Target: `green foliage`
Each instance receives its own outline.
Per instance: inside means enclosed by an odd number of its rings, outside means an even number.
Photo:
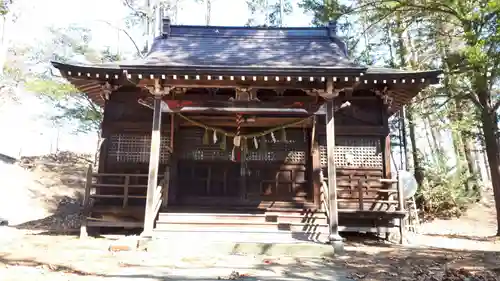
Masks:
[[[417,137],[411,136],[409,142],[414,144],[411,150],[415,170],[424,170],[425,182],[419,191],[420,200],[423,204],[423,209],[435,215],[459,214],[468,203],[476,199],[475,194],[471,194],[469,181],[474,179],[474,171],[470,169],[474,164],[470,154],[470,145],[484,138],[479,132],[485,123],[484,114],[490,115],[500,107],[499,85],[500,69],[500,2],[496,0],[466,0],[462,1],[444,0],[425,1],[421,0],[361,0],[351,1],[352,7],[343,6],[340,1],[302,0],[299,6],[313,15],[313,25],[324,25],[330,20],[337,20],[342,34],[348,43],[350,55],[358,62],[369,65],[383,61],[388,67],[420,69],[439,68],[445,70],[444,87],[428,89],[420,94],[412,106],[413,123],[408,120],[407,127],[416,132]],[[416,144],[418,137],[427,138],[431,154],[424,155]],[[398,131],[398,124],[391,122],[391,143],[397,147],[401,141],[394,133]],[[443,141],[440,132],[449,132],[452,136],[453,148],[452,152]],[[452,165],[444,155],[455,152],[457,161]],[[417,127],[426,124],[426,128],[421,130]]]
[[[354,21],[348,14],[350,7],[340,3],[341,1],[334,0],[330,1],[314,0],[301,0],[298,5],[301,8],[306,12],[313,15],[312,24],[316,26],[324,26],[330,21],[337,21],[338,35],[346,44],[351,59],[356,62],[367,65],[373,65],[376,59],[375,52],[376,43],[368,42],[367,38],[363,33],[363,29],[359,27],[358,23]],[[358,48],[359,45],[364,45]]]
[[[9,13],[9,6],[14,2],[11,0],[2,0],[0,3],[0,15],[3,16],[4,16]]]
[[[54,124],[59,126],[65,123],[73,123],[76,127],[76,131],[85,133],[99,130],[102,114],[101,108],[92,102],[85,93],[81,93],[73,86],[53,73],[50,66],[48,65],[44,68],[40,69],[36,72],[24,73],[24,80],[25,88],[29,91],[37,94],[43,100],[52,104],[54,109],[50,118]],[[28,61],[45,62],[49,60],[66,61],[73,59],[77,57],[93,63],[110,62],[121,59],[118,55],[113,53],[109,48],[99,51],[90,47],[91,38],[89,29],[78,26],[71,26],[64,28],[51,28],[50,30],[52,37],[38,46],[33,47],[25,52]]]
[[[443,218],[455,216],[460,216],[467,208],[470,204],[476,201],[477,195],[467,191],[466,189],[468,178],[462,174],[456,173],[456,169],[448,167],[445,163],[447,159],[443,155],[439,155],[441,161],[424,163],[424,183],[418,190],[416,196],[417,201],[427,217],[428,218]]]
[[[86,133],[99,130],[101,119],[102,121],[102,110],[89,99],[86,94],[81,93],[70,84],[53,80],[34,79],[26,82],[25,86],[28,91],[39,94],[41,98],[49,102],[54,105],[54,109],[53,114],[50,118],[54,125],[59,126],[67,122],[74,123],[76,126],[76,133]]]
[[[246,25],[249,26],[262,26],[266,25],[266,22],[258,22],[255,16],[258,15],[262,15],[267,16],[267,25],[270,26],[278,26],[280,23],[280,1],[278,0],[274,2],[266,0],[246,0],[246,3],[251,15]],[[284,15],[290,14],[293,10],[290,0],[283,0],[284,4],[283,9]]]
[[[44,96],[53,100],[60,100],[64,99],[67,95],[78,92],[78,90],[74,88],[71,84],[67,83],[59,82],[52,80],[33,79],[28,81],[25,85],[27,90]]]
[[[308,12],[311,12],[313,16],[313,20],[312,23],[317,26],[324,25],[330,21],[334,20],[338,21],[348,10],[347,6],[343,5],[338,1],[332,0],[333,1],[313,0],[303,0],[299,3],[299,7],[303,9]]]

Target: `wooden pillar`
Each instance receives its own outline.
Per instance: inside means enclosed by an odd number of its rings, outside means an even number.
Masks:
[[[403,196],[403,185],[401,175],[402,174],[398,172],[397,182],[398,202],[398,211],[403,212],[405,212],[405,199]],[[405,217],[403,216],[399,218],[399,231],[400,237],[399,243],[403,245],[406,239],[405,235],[406,233]]]
[[[242,143],[240,155],[241,155],[240,164],[240,198],[243,202],[247,199],[247,174],[248,172],[246,159],[247,153],[247,148],[246,139],[242,139]],[[241,148],[236,148],[239,149]]]
[[[321,171],[321,161],[319,148],[319,144],[317,138],[314,134],[315,134],[315,130],[312,130],[311,135],[311,164],[312,174],[313,192],[313,196],[314,204],[318,209],[322,209],[323,205],[321,201],[322,196],[321,195],[322,190]],[[313,121],[316,122],[316,119]]]
[[[327,144],[328,166],[328,173],[329,207],[329,227],[330,231],[329,240],[333,246],[335,252],[339,252],[343,251],[343,239],[340,237],[338,229],[338,214],[337,191],[336,169],[335,162],[335,120],[334,115],[335,109],[334,99],[332,99],[327,101],[326,114],[326,130]]]
[[[385,137],[380,139],[381,143],[383,162],[383,177],[389,179],[391,178],[391,165],[392,161],[391,160],[392,156],[391,149],[391,138],[389,126],[389,118],[390,116],[388,111],[388,107],[384,104],[382,107],[381,116],[382,120],[382,124],[385,133]],[[384,198],[387,200],[389,198]]]
[[[154,211],[154,198],[156,189],[158,185],[159,166],[160,156],[161,134],[161,95],[155,95],[152,128],[151,145],[149,165],[148,181],[144,223],[144,230],[141,236],[148,237],[152,236],[154,225],[154,220],[153,216],[155,216]]]
[[[106,167],[108,162],[109,141],[110,133],[108,127],[108,118],[106,113],[106,109],[109,108],[109,100],[105,100],[103,118],[100,125],[100,138],[96,153],[98,157],[98,163],[96,163],[97,167],[97,172],[103,173],[108,172]]]
[[[170,167],[170,173],[169,196],[169,200],[170,204],[177,204],[178,184],[178,172],[177,168],[178,160],[177,153],[175,150],[176,143],[179,127],[179,121],[175,118],[175,114],[171,113],[171,144]]]

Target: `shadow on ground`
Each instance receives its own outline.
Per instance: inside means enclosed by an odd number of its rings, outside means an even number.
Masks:
[[[217,256],[182,257],[175,261],[166,254],[160,255],[149,253],[128,253],[134,255],[143,255],[141,259],[129,259],[130,255],[117,253],[110,261],[108,257],[109,267],[102,268],[103,256],[93,256],[85,251],[85,262],[77,265],[69,260],[61,264],[44,261],[44,257],[21,259],[5,254],[0,256],[0,266],[14,267],[19,266],[35,267],[44,272],[64,273],[69,275],[98,277],[102,280],[117,278],[125,280],[286,280],[382,280],[386,281],[407,280],[432,281],[449,280],[463,281],[467,280],[496,281],[495,276],[500,276],[500,251],[455,251],[447,249],[423,248],[409,248],[385,244],[381,247],[374,245],[363,245],[358,242],[347,242],[344,255],[321,258],[297,258],[226,256],[222,260]],[[448,268],[458,268],[473,272],[481,272],[483,279],[443,279],[442,276]],[[94,264],[101,264],[100,269],[95,269]],[[105,250],[101,249],[101,255],[106,254]],[[270,250],[262,248],[263,253]]]
[[[81,203],[83,200],[85,177],[86,170],[90,161],[87,155],[79,155],[74,153],[62,151],[56,154],[32,157],[24,157],[12,164],[11,169],[15,175],[10,175],[25,178],[20,183],[13,179],[7,181],[11,187],[9,188],[25,189],[25,192],[18,193],[22,202],[15,206],[13,212],[30,212],[36,215],[25,217],[20,217],[12,216],[17,228],[21,229],[40,230],[62,233],[72,233],[80,227],[80,221]]]

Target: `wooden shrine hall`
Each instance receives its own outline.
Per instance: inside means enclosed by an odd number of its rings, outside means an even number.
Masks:
[[[144,228],[143,235],[147,237],[175,232],[220,233],[225,232],[279,234],[293,239],[327,242],[341,241],[340,231],[389,232],[397,229],[405,214],[402,192],[390,165],[390,147],[388,118],[430,84],[438,83],[439,71],[411,71],[367,67],[355,63],[348,58],[346,46],[337,35],[334,21],[325,27],[297,28],[274,28],[207,26],[177,26],[164,19],[160,36],[156,38],[147,57],[136,61],[95,64],[52,63],[64,77],[103,109],[102,138],[98,168],[89,167],[85,195],[83,233],[105,227]]]

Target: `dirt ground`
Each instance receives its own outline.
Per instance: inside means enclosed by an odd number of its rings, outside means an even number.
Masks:
[[[60,234],[62,230],[74,228],[78,223],[71,219],[71,223],[66,222],[68,217],[76,218],[78,214],[70,214],[75,196],[65,195],[55,201],[49,200],[57,188],[61,190],[68,180],[73,188],[69,192],[79,192],[81,179],[52,176],[51,179],[40,179],[39,182],[50,180],[51,185],[43,184],[35,186],[39,192],[43,191],[47,205],[48,219],[39,219],[22,223],[20,228],[0,226],[0,281],[45,280],[118,280],[122,281],[155,280],[335,280],[339,281],[356,280],[398,281],[405,280],[433,281],[437,280],[458,281],[493,281],[495,276],[500,276],[500,241],[491,236],[495,233],[495,213],[491,195],[482,203],[475,206],[459,219],[437,220],[420,226],[421,233],[409,235],[409,245],[401,246],[378,240],[372,237],[348,237],[344,254],[325,258],[220,255],[216,254],[195,256],[191,254],[160,252],[110,252],[108,248],[112,242],[109,238],[81,240],[74,236]],[[56,223],[59,235],[47,233],[48,225]],[[442,278],[444,272],[459,268],[465,271],[454,273],[452,277]],[[478,273],[478,278],[468,276],[468,271]],[[40,174],[42,168],[38,167],[34,171]],[[52,186],[45,190],[39,186]],[[54,173],[48,170],[43,173]],[[74,198],[68,201],[66,197]]]
[[[496,231],[493,223],[494,213],[491,204],[482,204],[473,208],[463,218],[444,221],[435,221],[422,225],[423,234],[410,236],[410,245],[400,246],[367,237],[350,237],[346,244],[346,251],[344,255],[327,258],[302,258],[258,256],[223,256],[215,254],[211,256],[184,256],[180,253],[117,252],[108,251],[111,241],[107,239],[92,239],[83,241],[73,236],[61,235],[51,235],[10,228],[0,229],[0,280],[150,280],[336,280],[385,280],[389,281],[404,280],[494,280],[492,276],[500,276],[500,241],[490,236]],[[484,279],[467,279],[465,275],[460,279],[441,278],[446,269],[460,268],[479,273]]]

